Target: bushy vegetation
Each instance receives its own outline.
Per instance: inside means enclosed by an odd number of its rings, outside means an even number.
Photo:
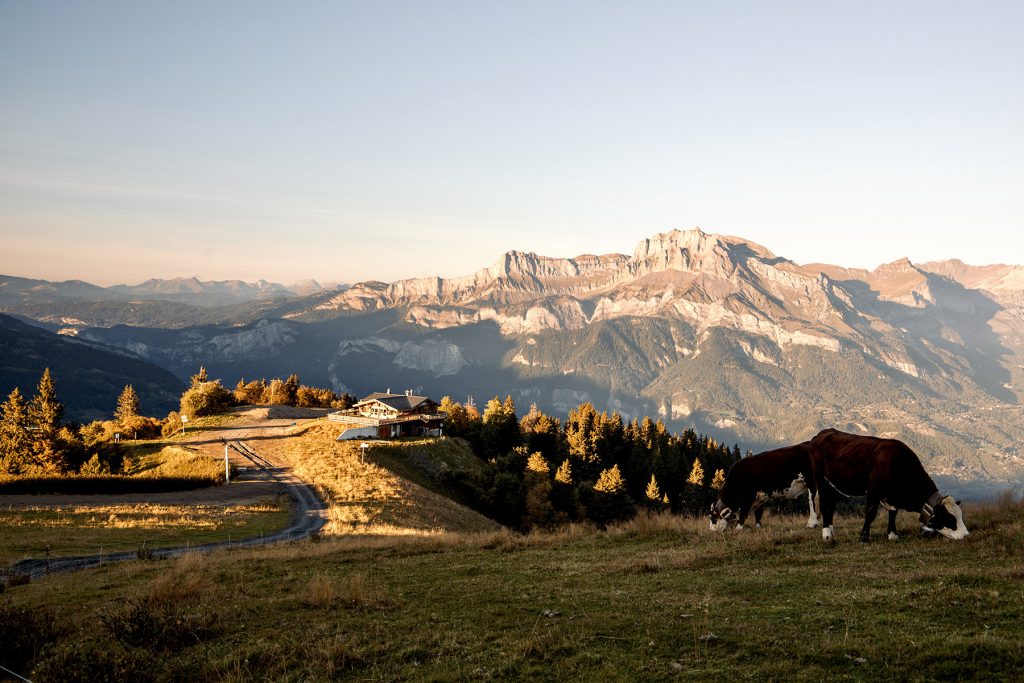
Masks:
[[[520,421],[512,397],[490,399],[482,416],[474,404],[462,404],[444,396],[439,407],[447,415],[444,428],[446,435],[465,438],[487,466],[469,471],[450,470],[444,474],[455,498],[512,528],[526,529],[573,521],[589,521],[602,525],[629,518],[641,509],[691,513],[703,512],[716,496],[725,471],[742,456],[738,446],[729,448],[691,430],[672,436],[662,422],[649,419],[626,421],[617,413],[598,412],[589,402],[569,412],[565,424],[533,407]]]
[[[329,389],[302,385],[297,375],[293,374],[284,380],[274,378],[268,383],[265,379],[253,380],[246,382],[244,378],[240,378],[233,392],[235,401],[239,404],[264,405],[285,405],[301,407],[312,407],[346,409],[352,406],[357,398],[347,393],[339,395]]]

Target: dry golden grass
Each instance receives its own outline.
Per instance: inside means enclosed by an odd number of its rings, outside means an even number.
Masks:
[[[133,453],[126,462],[125,474],[130,476],[151,477],[202,476],[216,479],[223,475],[223,462],[200,453],[196,448],[182,445],[165,445],[161,441],[156,442],[141,442],[132,449]]]
[[[383,535],[392,536],[436,534],[448,531],[481,531],[498,529],[498,524],[471,510],[373,463],[372,452],[363,463],[358,442],[339,442],[335,440],[340,430],[332,423],[322,419],[293,429],[289,437],[256,445],[257,450],[272,449],[273,455],[291,464],[297,476],[314,484],[329,504],[329,522],[323,533],[329,536],[352,535]],[[409,447],[430,448],[429,440],[414,443]],[[386,445],[389,449],[402,448],[403,443]]]

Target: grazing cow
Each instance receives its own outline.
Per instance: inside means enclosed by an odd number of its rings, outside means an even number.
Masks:
[[[953,539],[964,539],[968,534],[959,505],[951,496],[942,496],[914,452],[905,444],[897,440],[850,434],[827,428],[811,440],[811,462],[816,486],[819,493],[819,508],[822,518],[822,536],[825,541],[833,541],[833,519],[837,492],[845,496],[866,496],[865,521],[859,538],[866,543],[869,539],[870,527],[881,503],[889,512],[887,531],[889,540],[897,540],[895,521],[897,508],[919,513],[923,530],[927,533],[937,532]]]
[[[760,527],[764,504],[772,498],[781,497],[795,498],[808,490],[810,510],[807,526],[813,529],[817,524],[814,497],[814,484],[810,462],[810,442],[764,452],[741,460],[731,467],[718,499],[710,508],[710,527],[712,531],[722,530],[727,526],[729,518],[736,514],[737,528],[742,528],[748,513],[754,511],[756,527]]]

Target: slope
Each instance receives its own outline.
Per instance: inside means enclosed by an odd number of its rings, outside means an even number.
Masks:
[[[179,397],[184,388],[183,382],[169,372],[122,350],[63,337],[25,324],[5,315],[0,315],[0,390],[4,398],[16,386],[27,396],[33,395],[40,377],[46,367],[50,368],[56,381],[60,399],[65,403],[67,419],[82,421],[109,418],[115,408],[118,396],[127,384],[133,385],[140,397],[140,408],[143,413],[161,416],[177,407]]]

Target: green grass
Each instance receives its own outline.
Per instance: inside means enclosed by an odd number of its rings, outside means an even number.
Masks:
[[[457,441],[429,439],[392,443],[374,441],[364,463],[358,441],[335,441],[341,428],[326,420],[316,420],[301,424],[290,431],[288,437],[249,443],[260,453],[284,460],[292,465],[297,476],[314,484],[329,506],[326,535],[405,535],[457,531],[461,532],[492,531],[501,527],[497,523],[447,497],[438,487],[423,484],[424,471],[410,472],[410,463],[417,462],[419,468],[441,467],[446,458],[452,462],[474,457],[465,445]],[[378,452],[390,454],[383,463],[377,459]]]
[[[37,682],[71,675],[76,661],[125,667],[138,660],[158,679],[313,681],[343,678],[395,680],[714,680],[741,679],[858,680],[945,679],[1020,680],[1024,675],[1024,508],[1006,504],[966,512],[973,535],[961,542],[918,538],[909,515],[900,516],[902,541],[859,544],[856,518],[839,518],[835,546],[821,544],[819,531],[803,529],[801,518],[768,517],[764,530],[710,534],[703,519],[645,517],[602,533],[574,526],[558,533],[523,537],[504,532],[467,536],[344,539],[249,551],[234,551],[175,562],[140,562],[47,579],[7,590],[11,609],[53,610],[61,645],[19,665]],[[142,649],[117,643],[118,625],[98,626],[100,613],[128,620],[125,604],[143,605],[150,622],[205,614],[204,627],[192,641],[151,644],[162,656],[145,660]]]
[[[144,503],[62,505],[54,507],[0,508],[0,565],[10,564],[29,557],[43,557],[49,547],[51,556],[89,554],[137,549],[144,544],[150,548],[202,543],[247,537],[270,532],[283,527],[290,521],[290,498],[256,499],[245,505],[191,505]]]

